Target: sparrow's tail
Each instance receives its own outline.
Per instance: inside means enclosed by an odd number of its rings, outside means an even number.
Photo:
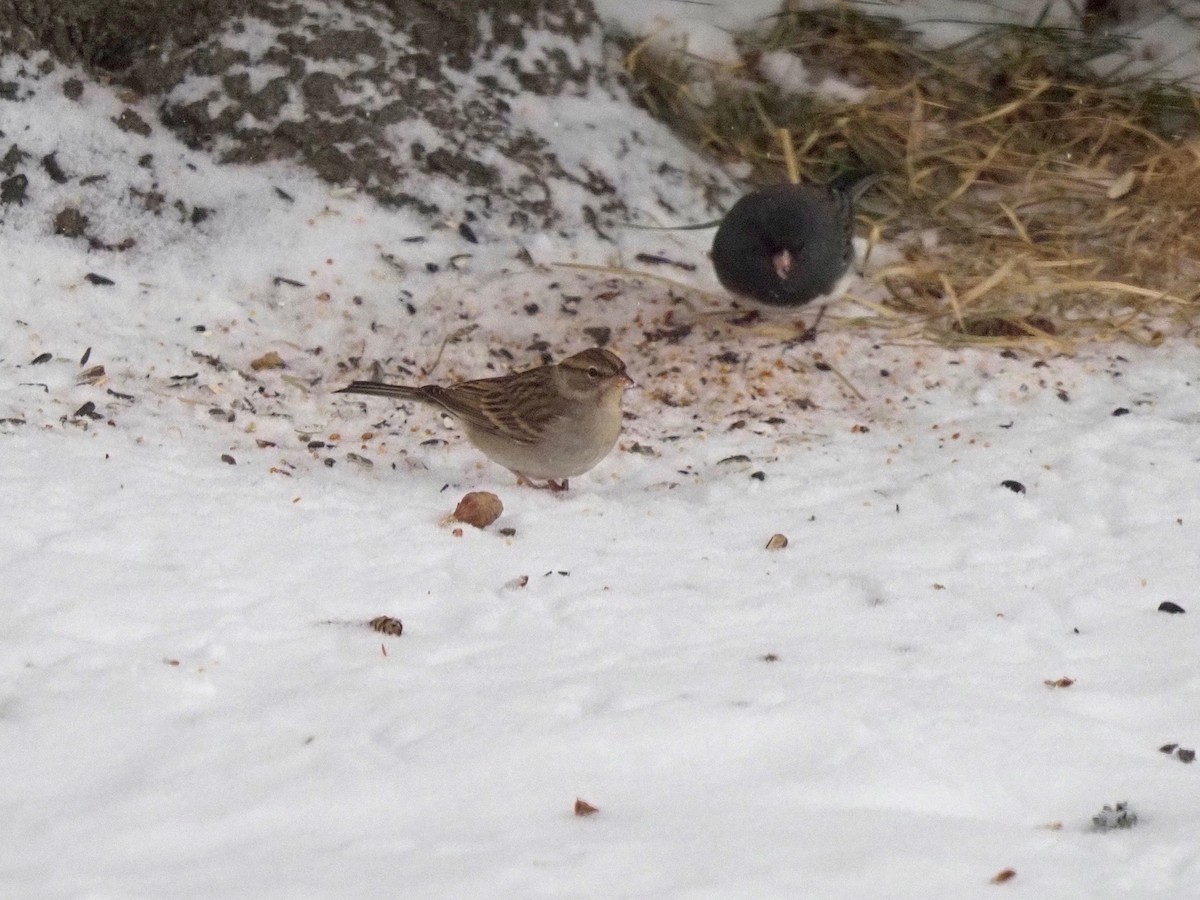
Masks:
[[[345,387],[340,389],[334,393],[351,393],[387,397],[397,399],[430,401],[421,388],[408,386],[388,384],[374,381],[355,381]]]

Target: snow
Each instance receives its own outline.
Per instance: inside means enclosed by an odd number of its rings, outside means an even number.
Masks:
[[[845,329],[822,330],[812,345],[792,341],[811,308],[737,326],[709,313],[727,305],[705,260],[711,232],[616,230],[616,249],[588,230],[465,242],[457,231],[318,182],[297,167],[223,167],[165,137],[125,135],[111,123],[124,101],[90,81],[80,104],[61,96],[62,69],[33,84],[34,100],[3,104],[5,141],[57,159],[73,180],[58,186],[33,166],[27,204],[0,206],[0,489],[7,500],[0,665],[0,895],[51,897],[960,897],[1182,897],[1199,882],[1197,769],[1158,747],[1196,747],[1195,599],[1200,520],[1200,348],[1178,337],[1157,348],[1084,346],[1072,357],[943,349]],[[331,394],[379,360],[390,376],[450,380],[524,367],[586,347],[601,324],[637,382],[620,448],[562,496],[521,488],[429,412]],[[51,232],[55,211],[77,202],[106,242],[137,238],[126,252],[95,250]],[[505,514],[486,531],[442,522],[467,490],[498,493]],[[529,101],[528,121],[583,142],[586,103]],[[684,184],[697,158],[657,128],[643,138]],[[639,164],[619,188],[632,209],[658,210],[661,189]],[[602,105],[589,138],[608,165],[619,159],[603,135],[626,128]],[[1139,816],[1136,827],[1097,833],[1092,818],[1122,800]],[[631,265],[680,284],[558,265],[578,261]],[[149,216],[120,188],[130,183],[167,195],[163,214]],[[854,277],[828,316],[853,317],[868,286]],[[378,635],[363,624],[381,614],[403,620],[402,637]],[[637,252],[695,265],[694,271],[635,263]],[[274,349],[288,367],[255,371],[250,364]],[[700,196],[677,220],[711,218]],[[185,214],[198,205],[216,212],[195,226]],[[575,817],[577,796],[600,810]]]

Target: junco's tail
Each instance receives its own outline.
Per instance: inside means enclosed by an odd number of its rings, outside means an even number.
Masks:
[[[881,176],[877,173],[861,169],[850,169],[838,174],[828,182],[828,187],[845,196],[853,205],[863,193],[879,181]]]

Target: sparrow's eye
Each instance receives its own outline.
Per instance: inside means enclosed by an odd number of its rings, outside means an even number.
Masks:
[[[598,379],[601,375],[601,374],[598,368],[594,366],[590,366],[587,371],[589,378],[594,379]]]

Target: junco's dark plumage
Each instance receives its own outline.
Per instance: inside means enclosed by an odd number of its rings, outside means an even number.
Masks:
[[[714,238],[711,254],[717,278],[728,291],[772,305],[798,306],[831,291],[853,260],[854,204],[858,197],[878,179],[874,174],[849,170],[823,185],[777,184],[757,190],[739,199],[722,220]]]

